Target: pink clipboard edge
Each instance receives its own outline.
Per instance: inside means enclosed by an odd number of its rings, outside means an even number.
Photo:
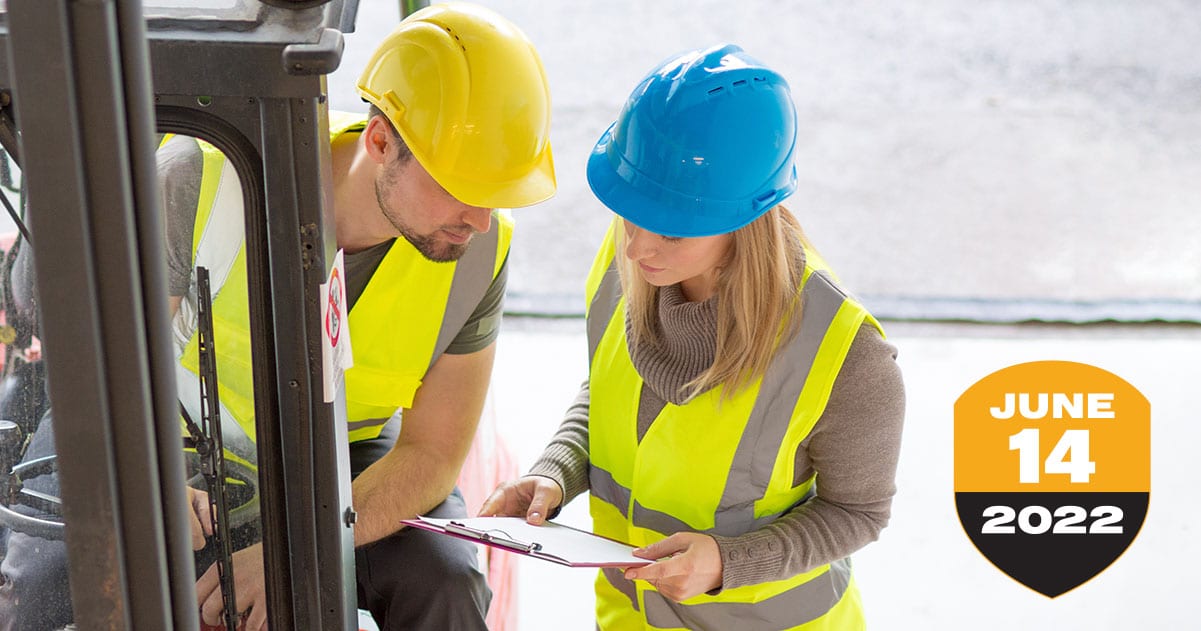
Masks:
[[[476,538],[445,530],[437,525],[417,518],[399,520],[402,524],[431,532],[450,536],[498,550],[523,556],[527,556],[567,567],[600,568],[612,567],[621,568],[627,568],[644,567],[651,564],[652,560],[645,560],[641,563],[630,564],[618,563],[571,563],[555,556],[535,551],[527,552]],[[619,543],[622,543],[614,539],[593,533],[587,533],[595,536]],[[562,527],[578,531],[579,529],[559,524]]]

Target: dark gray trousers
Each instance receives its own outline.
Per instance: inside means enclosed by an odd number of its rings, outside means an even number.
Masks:
[[[370,611],[383,631],[418,630],[486,630],[485,616],[492,596],[485,577],[478,568],[476,546],[463,540],[413,528],[407,528],[398,533],[356,550],[359,606]],[[457,488],[446,500],[428,514],[440,518],[467,517],[464,502]]]
[[[407,527],[400,532],[356,550],[356,566],[359,606],[370,611],[383,631],[414,630],[486,630],[485,617],[491,598],[491,591],[478,567],[476,545],[462,540]],[[399,423],[393,418],[382,430],[379,438],[353,443],[349,450],[353,478],[392,449],[399,434]],[[439,518],[467,517],[465,502],[456,488],[445,501],[427,514]]]

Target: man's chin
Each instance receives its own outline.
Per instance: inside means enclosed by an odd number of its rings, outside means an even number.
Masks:
[[[465,254],[470,245],[470,241],[458,244],[440,240],[428,236],[416,237],[402,232],[401,236],[411,244],[423,257],[432,262],[439,263],[445,263],[457,261]]]
[[[466,252],[470,243],[459,244],[439,243],[428,247],[418,247],[419,252],[429,261],[437,263],[447,263],[459,260]]]

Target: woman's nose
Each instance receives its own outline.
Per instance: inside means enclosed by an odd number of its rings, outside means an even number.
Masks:
[[[635,261],[646,258],[654,254],[652,244],[647,232],[635,227],[631,226],[627,227],[626,238],[626,257]]]

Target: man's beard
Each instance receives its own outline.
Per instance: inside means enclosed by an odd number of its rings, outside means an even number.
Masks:
[[[394,185],[396,176],[394,172],[390,172],[375,181],[375,190],[378,204],[382,214],[404,238],[408,241],[429,261],[440,263],[456,261],[464,255],[470,245],[470,241],[460,244],[439,241],[431,235],[425,235],[419,234],[398,217],[385,203],[386,193],[385,187],[389,189]],[[475,231],[469,226],[449,227],[458,232]],[[381,179],[386,181],[381,184]]]

